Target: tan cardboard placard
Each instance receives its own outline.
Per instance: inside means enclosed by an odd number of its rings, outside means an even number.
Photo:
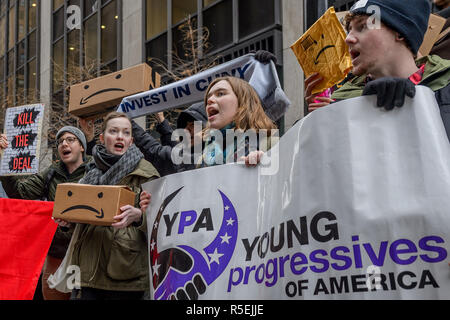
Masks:
[[[53,215],[54,219],[60,219],[71,222],[105,226],[109,226],[116,222],[113,218],[121,213],[120,208],[126,205],[130,205],[134,206],[135,200],[135,193],[125,186],[101,186],[87,185],[72,183],[65,183],[57,186],[54,204]]]
[[[132,67],[74,85],[70,87],[69,108],[69,112],[75,116],[86,117],[90,117],[103,114],[111,111],[115,111],[124,97],[147,91],[150,89],[159,87],[161,82],[161,77],[158,73],[154,72],[150,66],[144,63]]]
[[[322,92],[327,89],[342,81],[352,68],[352,64],[348,46],[345,41],[346,35],[345,31],[338,19],[335,12],[334,7],[330,7],[291,47],[306,76],[307,77],[316,72],[321,74],[324,80],[317,85],[312,92],[313,94]]]
[[[424,40],[419,50],[420,55],[427,56],[430,52],[433,46],[437,41],[440,38],[441,32],[446,22],[446,19],[432,13],[430,16],[428,29],[424,37]]]

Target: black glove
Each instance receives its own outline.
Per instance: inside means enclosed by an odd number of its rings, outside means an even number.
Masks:
[[[264,64],[269,64],[271,59],[275,64],[277,63],[277,59],[275,55],[267,51],[263,50],[260,50],[255,53],[255,59]]]
[[[377,94],[377,107],[383,107],[387,110],[392,110],[395,106],[402,107],[405,101],[405,96],[412,98],[416,95],[415,85],[408,79],[388,77],[384,77],[376,80],[371,81],[367,83],[363,91],[363,95],[370,95]]]

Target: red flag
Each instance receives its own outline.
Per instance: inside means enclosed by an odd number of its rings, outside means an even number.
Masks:
[[[32,300],[34,295],[39,277],[49,248],[58,224],[51,220],[54,202],[31,201],[0,198],[0,300]]]

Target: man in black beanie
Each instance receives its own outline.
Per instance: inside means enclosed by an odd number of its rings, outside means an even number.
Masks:
[[[388,110],[403,106],[406,96],[413,98],[415,94],[415,85],[425,85],[434,91],[441,110],[441,114],[447,134],[450,140],[450,115],[447,111],[450,101],[450,60],[446,60],[436,56],[428,56],[415,60],[418,50],[422,43],[428,27],[428,21],[431,11],[431,6],[428,0],[360,0],[351,9],[345,20],[348,34],[346,40],[349,47],[354,68],[352,72],[353,76],[341,88],[334,92],[331,98],[335,100],[341,100],[362,95],[377,95],[377,105]]]

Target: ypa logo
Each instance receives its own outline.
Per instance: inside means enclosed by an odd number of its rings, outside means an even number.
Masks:
[[[236,246],[238,233],[238,220],[234,206],[224,193],[219,190],[223,205],[223,217],[219,231],[211,243],[199,249],[184,245],[180,245],[160,251],[158,249],[158,232],[162,217],[167,206],[179,193],[184,188],[180,188],[165,199],[159,210],[152,229],[150,241],[150,256],[152,280],[154,292],[152,297],[156,300],[169,300],[173,299],[184,300],[197,300],[199,295],[204,294],[208,286],[218,279],[230,262]],[[183,235],[187,227],[192,226],[192,232],[197,232],[202,228],[213,231],[210,209],[204,209],[200,215],[193,211],[185,211],[180,214],[179,219],[177,213],[172,219],[164,218],[167,226],[167,233],[171,234],[175,221],[179,220],[178,235]]]

